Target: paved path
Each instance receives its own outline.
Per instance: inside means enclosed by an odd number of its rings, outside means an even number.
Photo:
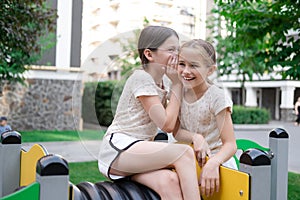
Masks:
[[[257,142],[263,146],[268,146],[269,142],[268,136],[270,131],[274,128],[284,128],[288,132],[290,137],[289,150],[289,170],[300,174],[300,158],[299,154],[300,144],[300,127],[295,127],[292,123],[276,122],[272,122],[267,125],[235,125],[236,138],[241,138],[250,139]],[[62,156],[69,162],[76,162],[93,161],[97,160],[99,149],[102,141],[80,141],[78,142],[41,142],[41,144],[47,149],[49,153],[58,154]],[[24,149],[28,150],[34,143],[24,143],[22,145]],[[93,128],[94,129],[99,130],[97,126],[88,125],[89,129]]]
[[[101,146],[101,141],[81,141],[77,142],[39,142],[42,146],[46,148],[49,154],[58,154],[65,158],[68,162],[79,162],[92,161],[97,160],[97,156],[99,152],[100,144]],[[37,144],[35,143],[24,143],[23,142],[22,147],[27,151],[31,148],[33,144]]]
[[[85,141],[81,140],[83,141],[73,142],[40,142],[37,144],[40,144],[47,149],[48,153],[53,154],[58,154],[65,158],[68,162],[78,162],[93,161],[97,160],[98,154],[100,149],[101,141]],[[106,127],[100,127],[99,125],[91,124],[84,124],[83,128],[89,130],[106,130]],[[28,151],[31,147],[33,145],[37,143],[24,143],[23,142],[22,146],[24,149]]]

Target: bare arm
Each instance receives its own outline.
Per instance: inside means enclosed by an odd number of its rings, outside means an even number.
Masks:
[[[193,133],[184,129],[180,128],[178,124],[178,130],[175,129],[174,133],[173,134],[175,138],[177,141],[189,144],[193,144],[193,146],[195,153],[199,166],[203,167],[206,162],[206,156],[211,156],[211,152],[209,148],[209,146],[205,139],[201,134]],[[179,125],[179,120],[178,123]]]
[[[217,154],[212,157],[217,160],[221,163],[221,164],[226,161],[233,156],[236,152],[237,148],[236,143],[236,139],[234,134],[233,125],[231,117],[231,114],[228,109],[225,109],[219,113],[216,117],[218,129],[219,129],[221,136],[222,144],[223,144],[220,150]]]
[[[219,162],[221,164],[226,161],[230,158],[235,154],[237,148],[236,145],[236,141],[233,129],[233,125],[231,117],[231,115],[228,109],[225,109],[219,113],[216,117],[217,122],[217,126],[220,132],[221,138],[223,144],[219,152],[213,156],[214,157],[209,160],[214,160]],[[198,134],[192,133],[179,127],[177,131],[175,132],[174,130],[174,135],[175,139],[181,142],[188,143],[200,143],[204,140],[205,140],[202,135]]]
[[[298,111],[299,102],[297,101],[295,104],[294,111],[295,109],[295,114],[298,115],[299,114]]]
[[[181,142],[189,144],[192,144],[193,143],[193,139],[194,133],[192,133],[186,130],[179,127],[178,127],[177,131],[176,128],[173,133],[174,138],[178,141]],[[180,126],[180,122],[178,121],[179,126]]]
[[[219,191],[220,184],[219,179],[219,166],[230,158],[235,154],[237,148],[236,146],[236,142],[233,129],[233,126],[230,113],[228,109],[225,109],[216,116],[217,124],[219,130],[221,135],[221,139],[223,144],[219,152],[209,159],[205,165],[202,172],[201,177],[201,192],[209,196],[212,195],[215,190]]]
[[[175,126],[179,111],[179,109],[181,102],[181,95],[182,85],[180,84],[173,84],[171,89],[171,93],[170,100],[165,110],[158,96],[140,96],[139,99],[141,102],[145,110],[156,125],[161,129],[166,132],[172,132]]]

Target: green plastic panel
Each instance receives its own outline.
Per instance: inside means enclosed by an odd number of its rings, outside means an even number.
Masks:
[[[0,199],[1,200],[39,200],[40,187],[39,183],[35,182],[30,185],[23,188],[17,191],[16,192],[1,198]]]
[[[237,148],[238,149],[242,149],[240,150],[246,151],[247,149],[254,148],[262,150],[267,152],[271,150],[268,148],[266,148],[253,141],[245,139],[238,139],[236,140]]]
[[[253,141],[245,139],[238,139],[236,140],[237,148],[238,150],[242,150],[243,152],[251,148],[254,148],[262,150],[268,152],[270,151],[270,148],[268,148],[264,147]],[[234,155],[234,158],[238,167],[239,170],[240,163],[238,158]]]

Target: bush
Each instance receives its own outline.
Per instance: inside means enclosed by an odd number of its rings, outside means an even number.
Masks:
[[[94,82],[86,83],[83,96],[82,115],[85,122],[95,123],[99,123],[100,125],[107,126],[111,124],[117,105],[120,96],[123,89],[123,82],[119,81],[106,81],[102,82]]]
[[[82,100],[82,117],[85,122],[94,123],[94,124],[98,123],[95,110],[95,95],[97,86],[97,82],[87,82],[89,83],[85,83],[84,88]]]
[[[232,119],[234,124],[266,124],[269,122],[270,118],[270,114],[268,110],[264,108],[245,107],[241,106],[233,106],[233,108]]]

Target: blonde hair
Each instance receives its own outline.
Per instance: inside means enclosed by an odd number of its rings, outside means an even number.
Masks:
[[[208,67],[215,66],[216,64],[216,55],[215,50],[212,44],[204,40],[200,39],[194,39],[184,43],[181,47],[180,50],[183,48],[192,48],[198,50],[199,55],[204,61],[206,66]]]

